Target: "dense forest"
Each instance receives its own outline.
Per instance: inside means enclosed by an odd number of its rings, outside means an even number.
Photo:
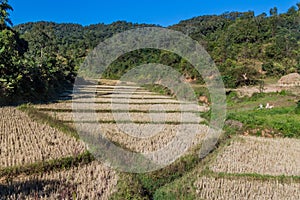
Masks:
[[[146,24],[135,24],[123,21],[119,21],[111,24],[98,24],[87,26],[76,24],[59,24],[51,22],[31,22],[14,26],[9,18],[9,14],[13,9],[6,0],[0,0],[0,99],[6,103],[26,101],[47,100],[72,85],[78,68],[90,51],[103,41],[114,34],[139,27],[158,26]],[[224,83],[228,87],[236,87],[254,84],[267,77],[279,77],[285,74],[300,71],[300,2],[296,6],[292,6],[286,13],[279,14],[276,7],[270,9],[270,13],[264,13],[257,15],[253,12],[230,12],[219,15],[202,16],[183,21],[167,28],[183,32],[201,43],[212,57],[221,72]],[[114,62],[107,70],[104,75],[109,78],[118,78],[125,72],[137,65],[155,62],[168,65],[173,67],[186,76],[201,82],[201,78],[187,61],[172,53],[151,49],[145,49],[126,54]],[[248,80],[243,80],[243,74],[247,74]]]

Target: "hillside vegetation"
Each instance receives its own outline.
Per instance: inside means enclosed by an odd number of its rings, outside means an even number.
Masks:
[[[1,4],[0,37],[0,98],[8,103],[24,101],[46,100],[71,85],[81,64],[90,51],[102,41],[117,33],[140,27],[157,26],[146,24],[135,24],[128,22],[120,21],[109,24],[98,24],[87,26],[76,24],[59,24],[51,22],[41,22],[21,24],[13,27],[8,15],[12,8],[6,0],[2,0]],[[257,14],[251,11],[247,12],[233,12],[216,15],[202,16],[183,21],[167,28],[185,33],[201,43],[210,54],[220,70],[224,82],[227,87],[235,87],[256,84],[262,79],[268,77],[276,77],[300,70],[300,45],[299,41],[300,3],[280,15],[275,7],[271,9],[269,15],[265,13]],[[152,63],[159,63],[171,66],[187,77],[202,83],[202,78],[186,60],[173,53],[150,49],[145,49],[126,54],[116,60],[104,73],[104,77],[117,79],[130,69],[141,64]],[[242,78],[246,73],[247,79]]]

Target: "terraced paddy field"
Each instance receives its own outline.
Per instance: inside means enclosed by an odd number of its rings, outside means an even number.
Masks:
[[[289,176],[300,176],[300,142],[298,139],[280,138],[273,139],[268,138],[252,137],[244,137],[242,136],[231,142],[223,151],[219,153],[210,169],[215,172],[238,173],[242,173],[268,175],[278,176],[282,175]]]
[[[36,162],[48,160],[77,155],[85,151],[85,145],[80,141],[70,137],[60,131],[45,124],[41,124],[31,119],[24,113],[12,107],[0,108],[0,149],[1,147],[0,155],[0,168],[10,167],[34,163]]]
[[[199,150],[208,130],[207,121],[200,116],[210,110],[207,106],[181,101],[169,96],[162,95],[139,88],[131,84],[125,84],[117,88],[109,81],[108,85],[88,86],[83,89],[80,98],[65,100],[54,103],[26,106],[20,110],[13,107],[1,107],[0,122],[1,154],[0,161],[0,199],[226,199],[300,199],[300,166],[299,159],[300,145],[299,139],[294,138],[266,138],[249,136],[223,135],[216,149],[203,159],[199,159]],[[81,142],[76,134],[76,124],[87,126],[98,123],[102,135],[113,143],[129,151],[145,153],[158,151],[169,145],[180,131],[188,133],[191,126],[196,133],[192,140],[192,147],[180,158],[173,164],[155,172],[140,174],[130,174],[115,171],[94,160],[92,156],[86,152],[86,145]],[[259,114],[268,114],[268,110]],[[73,107],[79,109],[75,113]],[[289,112],[294,108],[290,107]]]
[[[96,162],[89,163],[90,164],[59,171],[52,171],[44,173],[27,176],[20,176],[10,179],[8,185],[5,180],[0,180],[0,199],[54,199],[52,200],[60,199],[108,199],[109,197],[116,189],[118,178],[114,171]]]
[[[182,124],[194,126],[197,132],[197,136],[193,142],[199,144],[204,137],[207,130],[206,123],[204,119],[200,117],[200,113],[208,111],[208,107],[186,102],[179,101],[171,97],[150,92],[141,88],[130,85],[116,86],[104,85],[86,87],[80,90],[81,98],[74,98],[73,101],[66,101],[52,104],[36,105],[37,110],[75,128],[74,120],[76,112],[71,108],[75,107],[80,114],[76,117],[76,122],[87,126],[92,123],[100,123],[102,134],[108,139],[126,148],[136,152],[146,152],[158,150],[172,141],[180,129],[182,129]],[[96,112],[96,118],[88,117]],[[95,98],[88,98],[87,95]],[[96,94],[94,97],[92,94]]]
[[[31,119],[27,114],[13,107],[2,107],[0,114],[0,140],[1,144],[0,149],[0,199],[70,199],[74,198],[79,199],[108,199],[111,193],[115,190],[118,178],[117,174],[112,170],[97,162],[90,162],[94,159],[90,155],[86,153],[86,147],[84,143],[77,139],[45,123]]]
[[[219,200],[228,199],[238,199],[242,200],[253,199],[285,199],[296,200],[300,198],[300,183],[296,183],[292,181],[286,182],[286,183],[275,180],[259,180],[243,178],[223,178],[205,177],[205,176],[200,178],[196,181],[194,185],[196,189],[196,199],[214,199]]]
[[[218,149],[206,158],[192,171],[181,178],[157,190],[155,194],[155,199],[224,199],[228,200],[233,199],[274,199],[278,200],[289,199],[295,200],[300,198],[299,148],[300,142],[298,139],[279,138],[266,138],[247,136],[236,136],[220,146]]]
[[[203,112],[208,111],[208,108],[206,106],[202,106],[198,105],[196,108],[195,105],[185,104],[181,104],[177,102],[173,103],[168,102],[164,103],[158,103],[160,102],[152,103],[133,103],[129,102],[127,106],[126,102],[115,103],[109,102],[100,102],[95,104],[95,108],[96,112],[113,111],[122,111],[121,109],[125,110],[126,109],[130,111],[128,112],[158,112],[158,111],[171,113],[174,112],[190,112],[194,113],[198,111],[195,108]],[[41,111],[46,111],[44,112],[50,111],[58,113],[61,112],[72,112],[72,108],[73,104],[70,102],[59,102],[61,103],[44,104],[34,106],[37,108]],[[81,104],[77,106],[79,106],[87,110],[87,111],[91,109],[91,105],[88,103],[74,103],[77,104]]]
[[[145,153],[159,150],[168,145],[177,135],[179,131],[184,131],[184,127],[193,126],[197,132],[196,136],[192,141],[195,146],[202,142],[208,129],[204,119],[200,118],[200,113],[208,110],[206,106],[201,106],[179,101],[171,97],[157,94],[134,86],[123,86],[118,89],[118,93],[114,95],[115,90],[113,85],[102,85],[97,87],[95,99],[90,99],[93,88],[86,88],[84,92],[85,97],[77,99],[62,101],[55,103],[43,104],[26,107],[20,110],[12,107],[1,107],[1,158],[0,195],[2,199],[109,199],[113,193],[119,190],[119,180],[122,175],[89,158],[85,159],[86,145],[74,137],[66,132],[75,130],[73,106],[79,107],[82,118],[77,122],[86,125],[97,122],[101,127],[101,134],[114,143],[128,150]],[[92,120],[87,116],[92,114],[91,104],[96,105],[95,111],[97,118]],[[132,93],[133,88],[136,90]]]
[[[133,111],[125,112],[126,111],[119,112],[121,111],[109,112],[111,111],[103,112],[103,110],[97,114],[97,118],[91,120],[87,118],[82,117],[82,121],[91,122],[98,122],[107,123],[115,121],[122,122],[153,123],[178,123],[182,122],[189,123],[197,123],[205,121],[201,117],[195,113],[186,113],[182,114],[179,112],[171,113],[155,112],[147,113],[142,111],[138,111],[132,112]],[[75,113],[50,111],[46,111],[45,113],[51,116],[64,122],[74,121],[74,114]],[[88,111],[86,114],[89,115]],[[79,116],[84,116],[83,114]]]
[[[179,125],[173,125],[167,124],[163,125],[155,124],[154,125],[148,124],[141,124],[134,127],[130,124],[117,125],[113,124],[102,124],[101,127],[103,131],[103,135],[113,142],[115,142],[128,149],[135,152],[148,152],[157,151],[161,149],[171,143],[178,133],[178,131],[182,131],[182,127]],[[198,133],[193,140],[194,145],[200,144],[204,138],[207,131],[207,125],[194,125],[194,126]],[[148,138],[147,134],[150,134]],[[135,135],[140,137],[134,137]],[[153,134],[153,136],[150,135]]]

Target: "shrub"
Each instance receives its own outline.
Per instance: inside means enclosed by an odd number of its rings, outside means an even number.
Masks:
[[[295,111],[296,114],[300,114],[300,99],[297,104],[297,108],[296,106]]]

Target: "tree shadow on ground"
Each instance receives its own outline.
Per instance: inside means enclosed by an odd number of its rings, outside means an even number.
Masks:
[[[41,197],[47,198],[48,197],[54,197],[60,199],[68,199],[73,197],[76,193],[76,186],[71,184],[66,184],[66,181],[52,180],[43,180],[33,179],[28,181],[14,182],[12,181],[6,184],[0,184],[0,199],[9,199],[13,198],[20,199],[32,198],[37,199]]]

